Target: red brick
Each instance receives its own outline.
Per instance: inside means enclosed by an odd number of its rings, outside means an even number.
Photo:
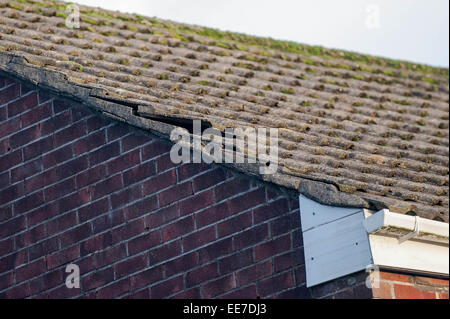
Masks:
[[[25,231],[18,234],[14,237],[15,240],[16,250],[19,250],[27,246],[29,246],[44,239],[46,235],[45,225],[42,225],[42,224],[32,228],[30,227]],[[31,255],[30,258],[28,259],[31,259]]]
[[[88,131],[91,132],[99,129],[103,129],[104,127],[108,125],[108,124],[111,120],[101,116],[94,115],[88,119],[87,118],[87,123]]]
[[[187,273],[186,276],[186,288],[189,288],[196,285],[201,283],[202,282],[210,280],[218,276],[219,275],[218,270],[218,264],[215,262],[200,267]]]
[[[162,207],[175,202],[188,196],[193,194],[192,190],[192,186],[191,182],[184,182],[186,183],[179,184],[164,191],[158,194],[159,202],[161,207]]]
[[[4,290],[6,288],[13,286],[14,282],[14,273],[12,270],[11,272],[0,275],[0,290]]]
[[[163,298],[178,292],[182,290],[184,288],[183,277],[184,276],[179,276],[164,281],[152,287],[151,288],[151,298],[156,299],[158,299]]]
[[[439,286],[448,287],[449,285],[449,280],[447,279],[442,279],[429,277],[419,276],[415,276],[414,279],[416,284],[428,285],[435,286]]]
[[[179,210],[178,203],[175,204],[171,206],[165,207],[147,216],[146,217],[146,226],[150,228],[154,228],[160,226],[169,222],[179,217]]]
[[[275,237],[292,231],[300,228],[300,215],[298,212],[294,212],[280,217],[276,219],[270,223],[271,233],[272,236]]]
[[[309,289],[305,286],[300,286],[302,287],[296,287],[275,295],[271,297],[273,298],[278,299],[311,299],[311,293]]]
[[[80,172],[83,171],[88,168],[88,158],[85,154],[85,156],[79,157],[69,161],[61,165],[56,168],[56,172],[58,179],[62,179],[71,176],[75,175]]]
[[[73,122],[78,121],[91,115],[92,113],[92,111],[90,109],[83,106],[77,105],[75,103],[73,107],[71,107],[72,116]]]
[[[45,240],[28,248],[29,258],[31,260],[47,255],[59,249],[59,240],[57,237],[53,237]]]
[[[94,186],[92,186],[92,197],[94,200],[102,197],[113,192],[122,188],[123,186],[122,180],[122,176],[120,175],[115,175],[111,177],[100,182]]]
[[[219,266],[220,274],[226,274],[235,270],[246,267],[253,263],[253,253],[252,249],[246,249],[248,250],[241,251],[227,257],[225,257],[219,260]]]
[[[52,113],[52,110],[51,103],[48,103],[41,105],[21,115],[22,127],[26,127],[37,122],[41,121],[46,118],[50,117]]]
[[[235,178],[231,180],[219,185],[215,188],[215,198],[217,202],[219,202],[225,199],[230,197],[241,193],[248,190],[250,188],[250,184],[248,178]]]
[[[5,256],[3,256],[0,260],[0,273],[3,273],[16,268],[24,264],[28,261],[28,257],[27,252],[26,250],[20,250],[22,251],[17,251],[9,255]]]
[[[230,214],[229,206],[228,202],[223,202],[223,203],[210,207],[195,214],[196,221],[197,227],[202,227],[219,221],[229,216]]]
[[[155,231],[152,231],[143,235],[133,239],[128,242],[128,251],[130,255],[133,255],[142,251],[150,249],[156,246],[161,243],[161,238],[159,229]],[[152,259],[150,262],[153,263]]]
[[[37,105],[38,101],[37,100],[37,94],[33,92],[33,93],[27,95],[15,101],[8,104],[8,117],[10,118],[23,112],[26,110],[31,108]],[[14,85],[0,92],[0,104],[1,105],[19,96],[19,85]]]
[[[252,222],[252,217],[251,212],[247,212],[233,217],[218,224],[218,233],[219,237],[221,237],[234,233],[238,232],[246,228],[251,226]]]
[[[9,202],[14,200],[20,197],[24,194],[24,187],[23,183],[19,183],[10,186],[0,191],[0,205],[2,205]]]
[[[152,249],[149,253],[150,259],[150,263],[153,264],[161,262],[167,260],[176,256],[180,254],[181,252],[181,247],[180,240],[176,240],[176,241],[171,242],[164,245],[160,247]]]
[[[71,108],[71,107],[70,103],[66,100],[60,99],[55,99],[54,101],[53,99],[54,114],[59,113],[65,110],[67,110]]]
[[[435,292],[422,291],[415,287],[410,285],[400,284],[393,284],[395,297],[397,299],[436,299],[436,295]]]
[[[86,276],[82,277],[81,282],[82,288],[83,286],[83,291],[87,291],[112,282],[114,281],[114,271],[113,267],[109,267],[101,270],[97,270]]]
[[[236,273],[238,286],[243,286],[249,283],[254,282],[260,279],[272,275],[272,260],[267,260],[267,261],[257,264],[251,266],[244,269],[240,270]]]
[[[215,228],[214,226],[201,230],[197,231],[191,234],[186,236],[182,239],[183,243],[183,247],[184,251],[188,251],[204,245],[215,240],[216,238],[216,233]]]
[[[189,216],[187,217],[179,220],[166,226],[161,229],[162,237],[163,242],[169,241],[173,239],[181,236],[194,230],[194,220],[193,216]]]
[[[166,277],[168,277],[185,272],[197,266],[198,264],[198,256],[196,252],[192,252],[190,253],[164,263]]]
[[[10,238],[2,240],[0,240],[0,256],[2,256],[14,250],[14,238],[10,237]]]
[[[102,145],[106,143],[105,131],[99,131],[94,133],[93,133],[79,140],[75,141],[73,145],[74,153],[76,155],[87,152]]]
[[[262,187],[258,189],[254,190],[238,197],[234,198],[230,201],[230,206],[232,214],[243,211],[250,208],[258,205],[265,202],[265,191]]]
[[[135,290],[154,283],[163,279],[163,266],[161,265],[162,266],[153,267],[144,271],[138,273],[130,277],[130,280],[131,290]]]
[[[110,161],[108,164],[108,172],[110,175],[116,173],[120,171],[123,171],[128,168],[137,165],[140,161],[140,155],[139,150],[136,150],[123,154],[119,157],[115,159]]]
[[[267,224],[263,224],[258,226],[257,226],[238,234],[234,236],[234,241],[235,249],[238,250],[254,245],[258,243],[267,239],[269,235],[268,228]]]
[[[120,146],[118,141],[115,142],[110,144],[108,144],[90,153],[89,154],[89,162],[91,167],[95,165],[106,161],[119,155],[120,153]]]
[[[44,155],[42,159],[45,170],[46,169],[68,160],[73,157],[72,148],[71,144],[61,148]]]
[[[124,184],[129,185],[145,179],[148,177],[153,176],[155,173],[155,166],[154,162],[146,162],[134,168],[123,173]]]
[[[30,286],[30,282],[26,282],[24,283],[13,287],[0,294],[0,298],[5,299],[22,299],[31,295]]]
[[[10,146],[12,149],[16,149],[35,140],[40,137],[40,133],[38,124],[34,126],[30,127],[20,131],[9,138],[9,142]]]
[[[410,282],[409,276],[404,274],[393,273],[381,271],[377,274],[379,274],[379,279],[382,280],[394,281],[405,282]]]
[[[291,271],[289,271],[273,277],[260,281],[258,285],[258,290],[261,297],[264,297],[277,292],[283,290],[293,287],[294,283],[293,277]]]
[[[176,170],[171,170],[151,178],[145,182],[144,183],[144,194],[153,194],[170,186],[175,184],[177,179],[176,174]]]
[[[143,254],[127,259],[115,265],[116,278],[119,278],[124,276],[138,271],[148,266],[147,254]]]
[[[220,294],[228,291],[236,287],[235,278],[234,279],[234,274],[231,274],[226,276],[210,282],[205,284],[201,287],[202,298],[212,298]]]
[[[38,103],[41,104],[52,99],[52,97],[50,93],[42,91],[38,91]]]
[[[171,297],[173,299],[200,299],[201,297],[200,290],[198,287],[190,289],[186,290],[185,290]]]
[[[139,299],[137,300],[144,299],[150,299],[150,292],[149,288],[145,288],[145,289],[135,292],[134,292],[130,294],[125,297],[127,299]],[[130,278],[130,285],[131,283],[131,279],[133,278]],[[133,288],[129,288],[132,290],[133,290]]]
[[[22,267],[16,269],[16,281],[17,283],[31,278],[36,277],[46,272],[46,261],[44,257],[33,262],[29,263]]]
[[[6,120],[7,116],[6,107],[4,106],[5,107],[0,107],[0,122],[2,122]]]
[[[259,245],[255,247],[255,257],[257,262],[258,261],[275,255],[291,250],[291,244],[290,235],[286,235],[270,241]]]
[[[30,227],[36,224],[41,222],[46,219],[50,218],[57,215],[59,212],[59,208],[56,202],[54,202],[38,208],[28,213],[27,216],[28,226]]]
[[[70,126],[59,131],[54,134],[54,142],[56,147],[60,146],[69,142],[77,139],[85,135],[86,133],[86,125],[85,121],[81,121],[73,124]]]
[[[226,172],[224,169],[220,168],[215,168],[217,169],[212,170],[194,178],[193,181],[194,191],[197,192],[206,188],[210,187],[219,183],[225,180],[226,180]]]
[[[112,126],[107,128],[107,136],[108,142],[110,142],[128,134],[130,130],[130,126],[124,123],[114,123],[114,125]]]
[[[178,164],[173,163],[170,157],[170,154],[165,154],[155,160],[157,169],[157,172],[160,173],[168,170],[177,166]]]
[[[62,250],[58,251],[58,252],[47,257],[47,268],[50,270],[59,266],[70,262],[78,258],[79,256],[78,250],[78,246],[72,246],[72,247]]]

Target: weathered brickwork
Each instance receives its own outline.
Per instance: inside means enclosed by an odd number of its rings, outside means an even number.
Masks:
[[[298,198],[282,189],[268,185],[219,166],[202,164],[173,164],[169,158],[170,145],[154,136],[113,120],[102,117],[85,107],[54,98],[44,92],[4,77],[0,79],[0,298],[67,298],[71,297],[108,298],[371,298],[373,293],[364,287],[366,274],[362,272],[309,289],[305,286],[305,271]],[[81,274],[81,288],[67,289],[65,267],[71,263],[79,265]]]

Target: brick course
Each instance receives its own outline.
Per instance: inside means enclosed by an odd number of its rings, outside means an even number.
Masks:
[[[286,298],[370,298],[373,294],[364,286],[365,276],[363,272],[308,289],[305,283],[305,272],[299,215],[298,198],[282,189],[265,184],[216,165],[196,164],[173,165],[168,158],[170,145],[152,135],[103,117],[83,106],[52,97],[46,92],[33,88],[21,91],[21,83],[4,78],[0,80],[0,237],[0,298],[63,298],[74,297],[97,298]],[[71,262],[80,266],[81,289],[68,289],[65,285],[65,266]],[[385,280],[390,292],[398,296],[409,296],[409,284],[395,278]],[[435,297],[448,297],[448,288],[433,292]],[[441,281],[422,283],[421,285],[442,285]],[[429,292],[422,291],[421,297],[429,297]]]

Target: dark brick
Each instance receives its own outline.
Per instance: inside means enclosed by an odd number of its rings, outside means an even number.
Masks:
[[[21,115],[22,127],[26,127],[30,125],[43,120],[46,118],[50,117],[52,113],[51,103],[47,103],[42,105],[41,105]]]
[[[110,229],[114,227],[124,223],[125,219],[124,220],[124,215],[122,210],[116,210],[108,214],[104,214],[101,216],[97,218],[92,221],[93,232],[94,234],[99,233],[105,230]]]
[[[141,185],[136,185],[131,187],[130,187],[123,190],[117,193],[111,195],[111,200],[112,208],[115,209],[123,206],[140,198],[142,198],[142,189]]]
[[[126,257],[126,248],[125,244],[120,244],[115,246],[106,248],[104,250],[97,252],[95,256],[96,258],[97,263],[97,267],[103,267],[118,261]]]
[[[187,164],[181,164],[183,165],[177,167],[178,174],[178,178],[179,182],[192,177],[200,173],[209,169],[210,167],[211,166],[204,163],[189,163]]]
[[[112,236],[111,232],[107,232],[100,234],[90,238],[80,244],[80,254],[83,256],[105,248],[105,247],[109,247],[112,243]]]
[[[78,246],[72,246],[72,247],[62,250],[58,251],[58,252],[47,257],[47,268],[50,270],[59,266],[70,262],[78,258],[79,256],[78,250]]]
[[[145,135],[131,134],[132,135],[125,136],[122,140],[122,152],[125,152],[132,149],[150,142],[153,139],[149,136]]]
[[[217,259],[222,256],[224,256],[230,254],[233,250],[233,242],[231,237],[230,237],[214,243],[200,249],[199,252],[199,262],[202,263]]]
[[[94,183],[102,180],[107,176],[106,171],[106,165],[100,165],[83,172],[82,172],[76,176],[77,186],[80,187],[84,187],[90,185]]]
[[[51,238],[47,239],[40,243],[36,244],[32,246],[28,249],[29,253],[29,256],[30,260],[33,260],[52,253],[59,249],[59,240],[56,236]]]
[[[91,132],[100,129],[102,129],[109,124],[111,120],[109,119],[107,119],[101,116],[94,115],[88,119],[87,120],[87,124],[88,132]]]
[[[10,118],[23,112],[28,109],[33,107],[37,105],[38,101],[37,100],[37,93],[31,93],[15,101],[8,104],[8,117]],[[19,85],[14,85],[1,91],[0,96],[0,105],[7,103],[9,101],[18,97],[20,93],[19,90]]]
[[[21,125],[20,118],[14,118],[16,119],[11,119],[0,124],[0,137],[4,137],[11,134],[16,132],[20,130],[21,129]]]
[[[130,128],[127,124],[123,123],[116,123],[112,126],[107,128],[107,136],[108,142],[110,142],[128,134],[130,130]]]
[[[193,216],[188,216],[188,217],[181,219],[162,228],[161,232],[162,234],[162,238],[163,242],[169,241],[177,237],[179,237],[194,230],[194,220]]]
[[[203,189],[210,187],[219,183],[225,180],[226,178],[226,172],[224,169],[220,168],[215,168],[217,169],[212,170],[194,178],[193,181],[194,191],[197,192]]]
[[[275,237],[292,231],[300,228],[300,215],[298,212],[294,212],[276,219],[270,223],[271,231],[271,235]]]
[[[230,201],[230,208],[232,213],[234,214],[256,206],[260,204],[265,202],[265,191],[262,187],[258,189],[254,190],[238,197],[234,198]]]
[[[119,157],[113,160],[108,163],[108,170],[109,174],[113,174],[126,169],[132,167],[136,165],[140,162],[140,155],[139,150],[136,150],[123,154]]]
[[[73,124],[70,126],[61,130],[54,134],[54,138],[55,146],[57,147],[79,138],[85,135],[86,133],[86,125],[85,121],[81,121]]]
[[[26,220],[24,216],[22,215],[9,220],[1,225],[3,226],[1,227],[0,228],[0,239],[4,238],[11,235],[12,234],[17,233],[25,229],[26,225]]]
[[[21,214],[25,212],[30,211],[35,208],[43,204],[44,202],[44,196],[43,191],[39,191],[39,192],[34,193],[25,197],[14,203],[14,210],[15,214]]]
[[[24,155],[24,160],[26,161],[35,157],[40,156],[49,151],[53,149],[53,139],[52,135],[47,137],[43,138],[24,147],[23,151]]]
[[[175,184],[177,179],[176,174],[176,170],[171,170],[156,176],[144,182],[144,193],[145,195],[149,194],[153,194],[170,186]]]
[[[198,265],[198,256],[196,252],[192,252],[192,253],[187,254],[167,262],[164,264],[166,277],[168,277],[181,273],[186,272],[186,271],[195,267]]]
[[[141,216],[145,214],[150,213],[158,208],[158,204],[157,197],[155,196],[148,196],[138,202],[124,208],[125,215],[127,220],[128,220]]]
[[[303,249],[299,249],[301,248],[295,250],[276,257],[274,259],[274,272],[278,272],[282,271],[286,269],[292,268],[295,266],[304,264],[304,254]]]
[[[108,268],[100,270],[95,271],[92,273],[84,277],[82,277],[81,282],[84,291],[87,291],[112,282],[114,281],[114,271],[113,267],[108,267]]]
[[[24,194],[24,187],[23,183],[19,183],[10,186],[0,191],[0,205],[2,205],[14,200],[20,197]]]
[[[186,215],[204,208],[212,204],[213,202],[213,191],[211,190],[206,190],[205,192],[199,193],[180,202],[180,215]]]
[[[287,199],[283,198],[270,203],[266,205],[254,209],[254,215],[255,223],[259,223],[272,218],[282,215],[288,211],[289,210],[288,206],[288,202]]]
[[[222,184],[217,186],[214,191],[215,191],[215,198],[217,202],[219,202],[225,199],[236,195],[248,190],[250,188],[250,184],[248,178],[236,178],[234,179],[226,182]]]
[[[234,233],[238,232],[246,228],[251,226],[252,222],[252,217],[251,212],[245,212],[247,213],[240,214],[218,224],[218,236],[221,237]]]
[[[227,257],[225,257],[219,260],[219,264],[220,274],[224,275],[237,269],[245,267],[249,265],[253,262],[253,253],[252,249],[246,249],[248,250],[241,251]]]
[[[16,269],[16,282],[18,283],[40,275],[45,273],[47,269],[46,268],[46,262],[44,258],[42,258],[35,261],[31,262],[27,264],[22,267]]]
[[[43,156],[43,164],[45,169],[52,167],[60,163],[68,160],[73,157],[72,148],[70,144],[59,149],[57,149]]]
[[[97,294],[97,298],[104,299],[111,299],[117,297],[126,293],[130,290],[130,282],[129,278],[126,278],[121,280],[113,282],[113,283],[109,285],[98,290]]]
[[[30,127],[22,130],[15,134],[10,137],[9,142],[10,146],[12,149],[16,149],[23,145],[27,144],[36,139],[40,137],[40,133],[38,124],[34,126]]]
[[[136,274],[130,277],[130,280],[131,290],[135,290],[154,283],[163,279],[163,266],[161,265],[162,266],[153,267],[149,269]]]
[[[202,227],[219,221],[229,216],[230,214],[229,206],[228,202],[224,202],[222,203],[214,206],[201,211],[195,214],[196,222],[197,223],[197,227]]]
[[[237,277],[237,282],[238,286],[243,286],[249,283],[254,282],[260,279],[272,275],[272,260],[267,260],[267,261],[253,265],[244,269],[238,271],[236,275]]]
[[[142,251],[153,248],[154,247],[161,243],[161,239],[160,232],[158,229],[157,231],[153,231],[133,239],[128,242],[128,250],[130,255],[133,255]],[[153,264],[152,260],[149,261]]]
[[[177,166],[178,164],[173,163],[170,157],[170,156],[169,152],[168,154],[165,154],[158,158],[157,158],[155,162],[156,162],[157,172],[160,173],[168,170]]]
[[[289,271],[273,277],[260,281],[258,285],[258,290],[261,297],[265,297],[279,291],[285,290],[294,286],[294,282],[291,270]]]
[[[92,187],[92,197],[94,200],[102,197],[113,192],[122,188],[123,186],[122,179],[121,175],[115,175],[99,183]]]
[[[33,175],[38,173],[42,171],[43,166],[42,163],[42,158],[38,158],[36,159],[28,162],[16,168],[11,170],[11,181],[14,183],[20,180],[22,180]]]
[[[210,282],[205,284],[201,287],[202,298],[212,298],[220,294],[228,291],[236,287],[235,278],[234,279],[234,274],[231,274],[226,276]]]
[[[202,266],[201,267],[191,271],[186,274],[186,287],[189,288],[198,284],[202,282],[210,280],[218,276],[219,275],[218,270],[218,264],[216,262]]]
[[[276,255],[291,250],[291,244],[290,235],[286,235],[270,241],[259,245],[255,247],[255,255],[256,261],[262,260],[262,259]]]
[[[186,183],[179,184],[164,191],[158,194],[160,205],[161,207],[175,202],[188,196],[193,194],[191,182],[184,182]]]
[[[257,298],[256,285],[250,285],[252,286],[245,287],[226,294],[221,296],[220,298],[227,299],[255,299]]]
[[[95,165],[106,161],[110,159],[119,155],[120,151],[120,147],[119,142],[115,142],[111,144],[108,144],[93,152],[89,153],[89,160],[90,166],[94,166]]]
[[[215,228],[216,227],[213,226],[197,231],[187,236],[186,236],[182,239],[183,243],[183,247],[185,252],[196,248],[204,245],[215,240],[216,238],[216,233]]]
[[[68,126],[71,122],[71,116],[70,111],[66,111],[60,114],[56,115],[55,115],[41,123],[41,135],[43,136],[54,133],[56,131],[64,127]]]
[[[148,266],[147,258],[147,254],[143,254],[139,255],[118,263],[115,266],[116,273],[116,277],[119,278],[124,276],[138,271]]]
[[[178,203],[175,204],[164,208],[163,208],[147,216],[146,217],[146,226],[150,228],[155,228],[162,225],[167,223],[179,217],[179,210]]]
[[[177,276],[179,277],[172,278],[168,280],[166,280],[152,287],[151,288],[151,298],[158,299],[163,298],[180,291],[184,288],[183,277],[184,276]]]
[[[160,247],[152,249],[149,253],[150,259],[150,263],[153,264],[161,262],[167,260],[176,256],[180,254],[181,252],[181,247],[180,240],[176,240],[176,241],[171,242],[164,245]]]
[[[129,185],[145,179],[155,174],[155,166],[154,162],[146,162],[134,168],[123,173],[124,184]]]
[[[156,140],[155,141],[146,146],[142,147],[142,160],[144,161],[155,157],[165,153],[170,152],[171,146],[167,143]]]
[[[5,171],[10,168],[18,164],[22,161],[22,152],[19,150],[17,150],[0,157],[0,171]]]
[[[62,111],[70,109],[71,107],[70,103],[69,103],[65,100],[59,99],[55,99],[54,101],[53,99],[53,103],[54,113],[56,114],[62,112]]]
[[[129,238],[143,233],[145,228],[143,219],[141,218],[127,223],[122,226],[119,227],[112,230],[113,240],[114,243],[117,243]]]
[[[258,226],[257,226],[238,234],[234,236],[234,241],[235,249],[238,250],[254,245],[258,243],[267,239],[269,235],[268,228],[267,224],[263,224]]]
[[[74,152],[76,155],[87,152],[102,145],[106,143],[105,131],[99,131],[94,133],[93,133],[81,139],[74,142],[73,146]]]
[[[75,178],[72,177],[56,184],[45,189],[44,193],[45,199],[46,201],[50,201],[61,197],[65,195],[74,191],[75,191]]]

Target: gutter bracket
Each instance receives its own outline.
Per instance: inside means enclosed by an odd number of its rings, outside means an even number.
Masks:
[[[411,232],[405,235],[398,238],[398,240],[399,244],[400,244],[419,235],[420,230],[419,227],[419,217],[417,216],[415,216],[415,223],[414,230]]]

